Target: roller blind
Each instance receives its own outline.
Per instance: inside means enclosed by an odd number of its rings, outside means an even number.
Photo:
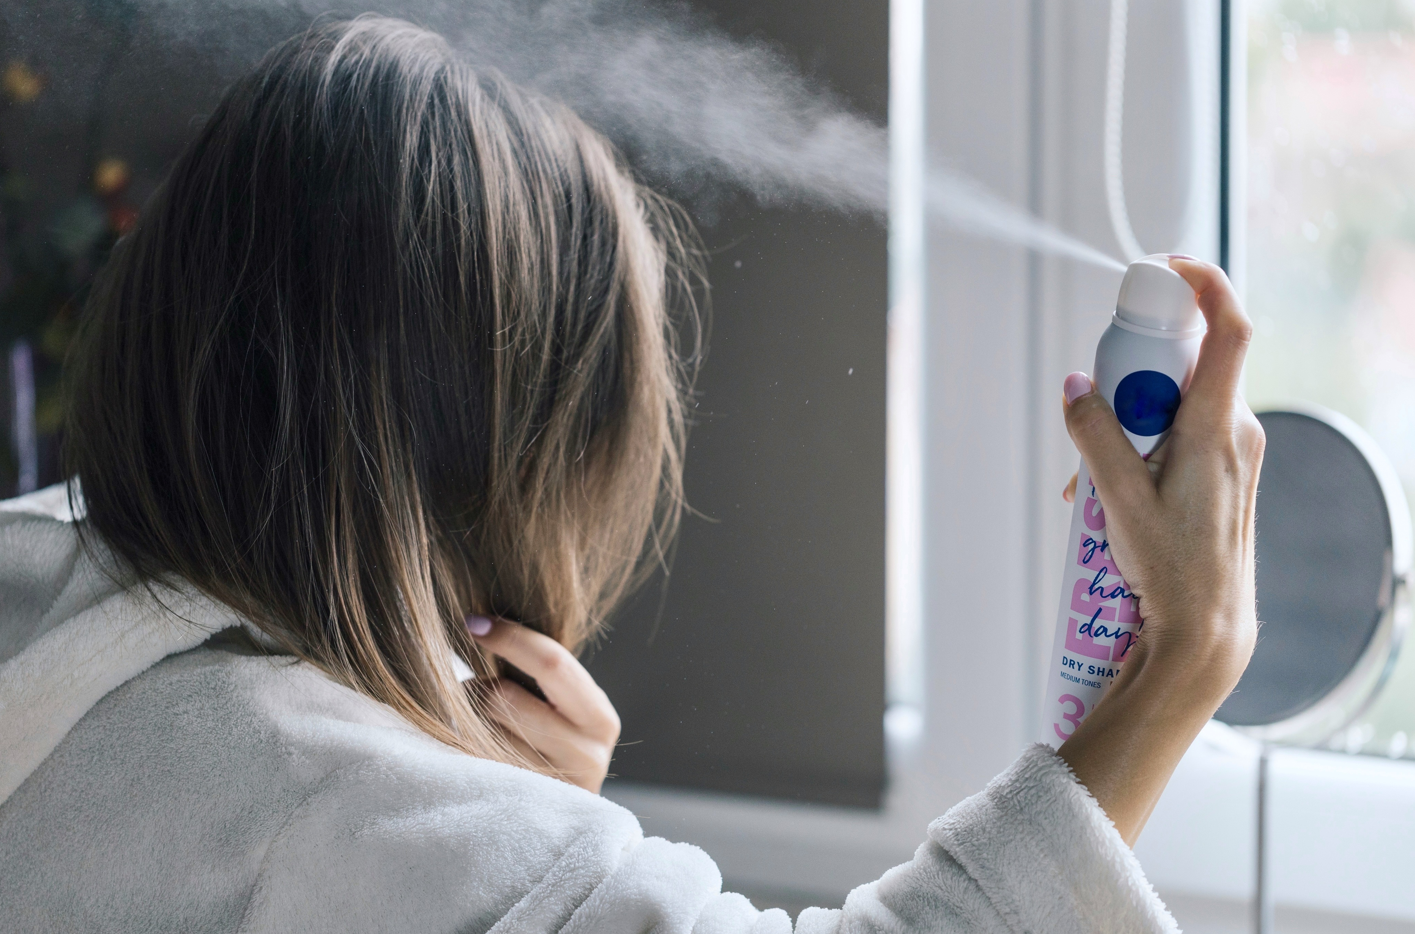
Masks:
[[[686,471],[687,497],[695,513],[685,519],[670,577],[652,580],[614,619],[611,634],[590,658],[591,669],[615,702],[624,723],[623,742],[610,769],[617,779],[860,807],[878,807],[884,784],[884,642],[886,238],[876,222],[803,208],[763,209],[743,198],[698,218],[709,249],[713,307],[710,352],[701,375]],[[696,5],[731,33],[775,43],[854,106],[883,123],[887,99],[888,3],[817,0],[811,4],[700,0]]]

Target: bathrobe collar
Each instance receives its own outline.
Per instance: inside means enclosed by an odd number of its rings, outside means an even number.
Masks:
[[[58,485],[0,503],[0,622],[6,621],[6,609],[48,605],[27,643],[0,662],[0,805],[4,802],[51,753],[69,731],[102,697],[169,655],[195,648],[215,633],[243,623],[234,611],[187,586],[123,589],[104,569],[100,545],[84,549],[76,532],[68,488]]]

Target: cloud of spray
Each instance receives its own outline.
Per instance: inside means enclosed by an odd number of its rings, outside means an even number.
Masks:
[[[702,193],[728,183],[748,191],[764,204],[798,203],[884,218],[888,205],[889,164],[887,131],[815,86],[769,45],[733,39],[682,8],[650,7],[637,0],[401,0],[107,0],[128,9],[165,40],[204,54],[223,53],[236,68],[254,58],[285,29],[319,15],[350,16],[370,10],[400,16],[441,32],[476,64],[494,67],[512,79],[564,101],[616,142],[648,177],[681,193]],[[1120,263],[1032,216],[959,173],[936,167],[928,174],[926,201],[932,219],[956,230],[1112,268]],[[4,14],[12,33],[25,31],[12,12]]]
[[[938,221],[964,233],[1027,247],[1039,252],[1062,256],[1116,271],[1124,271],[1125,265],[1120,261],[1034,217],[962,174],[934,169],[927,179],[927,202],[931,216]]]

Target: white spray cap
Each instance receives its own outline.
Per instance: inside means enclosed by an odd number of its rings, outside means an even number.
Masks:
[[[1191,336],[1203,331],[1204,323],[1192,288],[1181,276],[1170,268],[1168,254],[1151,254],[1133,262],[1128,267],[1120,288],[1114,315],[1123,328],[1167,332],[1165,336]]]

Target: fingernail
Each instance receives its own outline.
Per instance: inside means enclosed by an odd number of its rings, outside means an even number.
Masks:
[[[1086,373],[1079,371],[1070,374],[1066,377],[1063,389],[1065,399],[1068,406],[1093,391],[1092,381]]]
[[[489,634],[493,627],[492,620],[487,617],[479,615],[468,615],[464,621],[466,627],[471,634],[475,636],[485,636]]]
[[[1171,259],[1178,259],[1197,262],[1199,258],[1186,254],[1171,253],[1167,255]]]

